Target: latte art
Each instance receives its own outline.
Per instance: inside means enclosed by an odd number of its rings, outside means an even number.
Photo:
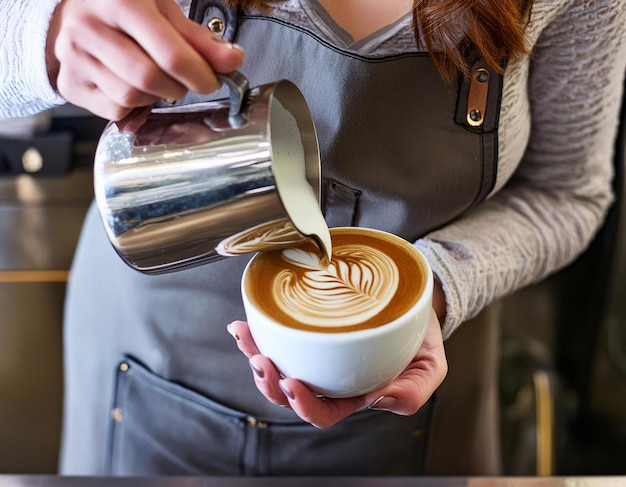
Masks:
[[[246,292],[251,302],[268,317],[287,327],[325,333],[338,333],[374,328],[390,323],[410,310],[417,302],[426,287],[428,274],[426,266],[410,243],[393,235],[360,228],[333,228],[330,232],[332,239],[332,260],[328,262],[313,242],[300,242],[295,247],[259,252],[248,265],[244,281]]]
[[[231,256],[255,252],[270,248],[277,248],[281,246],[291,246],[303,240],[304,236],[300,235],[287,218],[260,225],[232,236],[219,244],[216,249],[220,255]]]
[[[315,393],[325,397],[354,397],[376,390],[399,375],[412,360],[423,341],[431,318],[433,281],[432,272],[425,258],[410,242],[392,234],[368,228],[341,227],[329,229],[332,240],[332,257],[330,261],[323,258],[319,248],[309,241],[287,248],[259,252],[246,264],[241,283],[242,297],[250,332],[259,351],[273,362],[281,376],[298,379]]]
[[[273,290],[277,306],[297,320],[316,326],[328,327],[351,326],[367,321],[384,310],[394,296],[399,283],[399,274],[397,266],[391,258],[377,249],[357,244],[334,247],[332,262],[325,268],[317,253],[296,249],[287,249],[282,251],[285,261],[302,269],[303,273],[286,269],[276,276],[273,283]]]

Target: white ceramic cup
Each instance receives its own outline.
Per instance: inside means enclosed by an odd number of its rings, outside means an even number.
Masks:
[[[413,245],[397,236],[375,230],[354,227],[346,230],[374,235],[384,235],[413,255],[421,267],[424,284],[415,283],[416,289],[422,288],[422,292],[410,309],[391,321],[376,327],[353,331],[329,332],[302,329],[286,326],[269,316],[253,303],[246,287],[246,278],[251,267],[260,254],[255,255],[244,271],[241,290],[250,331],[261,353],[269,358],[284,376],[302,381],[314,392],[327,397],[354,397],[378,389],[399,375],[408,365],[415,356],[423,341],[431,315],[433,286],[432,271],[425,258]],[[263,280],[267,279],[269,287],[272,276],[263,274]],[[407,271],[400,267],[398,272],[402,273]]]

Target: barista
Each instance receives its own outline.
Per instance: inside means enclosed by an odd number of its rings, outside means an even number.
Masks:
[[[180,2],[196,23],[189,22],[172,1],[77,0],[24,2],[1,0],[12,32],[42,32],[35,42],[19,47],[17,56],[2,45],[3,65],[11,66],[11,75],[0,93],[2,115],[26,114],[68,100],[113,120],[162,98],[192,101],[184,92],[206,93],[218,87],[214,73],[239,69],[256,85],[288,77],[304,92],[319,132],[324,178],[323,207],[328,224],[368,226],[390,231],[414,242],[427,256],[441,285],[428,339],[417,360],[417,380],[400,380],[368,397],[339,402],[316,397],[294,380],[281,382],[269,361],[257,355],[244,323],[236,321],[229,329],[240,339],[234,344],[224,325],[243,316],[237,284],[247,258],[235,258],[163,276],[147,276],[133,271],[112,251],[94,208],[87,216],[72,271],[65,328],[66,392],[61,472],[69,474],[214,474],[300,475],[496,474],[498,470],[496,416],[497,320],[489,303],[567,264],[583,250],[601,223],[610,202],[611,155],[626,55],[624,44],[626,5],[616,0],[535,0],[531,11],[490,0],[480,13],[469,4],[439,2],[290,0],[271,2],[264,11],[251,1],[237,11],[219,2]],[[465,67],[471,76],[446,82],[432,64],[446,41],[484,35],[484,51],[447,51],[460,65],[439,64],[445,74]],[[468,112],[472,73],[479,69],[490,71],[487,101],[479,126]],[[435,402],[426,402],[446,374],[442,337],[451,367]],[[485,34],[469,29],[469,18],[488,28]],[[493,58],[508,58],[503,77]],[[416,43],[412,22],[414,14],[421,29]],[[225,42],[206,31],[209,24]],[[249,356],[252,372],[237,346]],[[47,46],[47,73],[42,69]]]

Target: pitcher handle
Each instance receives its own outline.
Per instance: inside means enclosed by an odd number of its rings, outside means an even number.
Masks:
[[[217,74],[217,78],[228,86],[230,94],[229,123],[235,128],[244,125],[246,122],[245,114],[243,112],[243,105],[244,99],[249,89],[249,82],[247,78],[238,71],[224,74]]]

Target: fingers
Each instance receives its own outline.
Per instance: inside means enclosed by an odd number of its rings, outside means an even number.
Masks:
[[[285,407],[289,406],[288,401],[280,388],[279,382],[281,378],[280,373],[269,359],[261,355],[251,335],[246,322],[240,321],[235,321],[227,326],[228,332],[235,338],[238,348],[248,359],[255,383],[260,392],[272,403]]]
[[[87,56],[82,63],[83,68],[80,72],[69,69],[60,71],[57,81],[59,92],[67,93],[66,98],[71,102],[79,106],[89,106],[92,112],[101,117],[112,120],[119,120],[128,114],[133,107],[150,105],[156,101],[158,97],[130,87],[127,83],[105,68],[95,59]]]
[[[327,428],[355,412],[368,408],[375,410],[384,410],[402,415],[411,415],[417,412],[430,398],[443,381],[447,373],[447,363],[439,321],[433,311],[423,344],[412,361],[398,377],[382,388],[358,397],[334,399],[321,397],[315,394],[300,381],[289,378],[283,378],[270,360],[260,354],[245,322],[237,321],[229,325],[229,331],[237,340],[238,347],[249,359],[256,386],[271,402],[283,406],[288,406],[304,420],[319,428]]]
[[[300,381],[293,379],[283,379],[279,385],[283,394],[288,401],[289,405],[298,415],[302,419],[319,428],[327,428],[347,417],[357,411],[364,409],[369,405],[368,396],[361,396],[350,398],[346,398],[336,399],[321,397],[313,393]]]
[[[240,321],[235,321],[227,326],[228,332],[235,338],[237,346],[249,360],[255,383],[260,392],[271,402],[280,406],[292,408],[301,418],[317,427],[324,428],[332,425],[356,411],[363,409],[373,402],[380,395],[367,396],[345,399],[331,399],[323,398],[313,393],[302,383],[296,380],[283,378],[272,362],[268,358],[261,355],[251,335],[246,322]]]
[[[49,63],[56,68],[50,72],[51,82],[67,100],[106,118],[118,120],[135,107],[148,105],[159,99],[180,99],[189,89],[203,94],[211,92],[221,86],[214,73],[234,71],[243,63],[243,52],[231,44],[216,38],[205,28],[186,18],[174,0],[154,0],[138,2],[111,0],[104,2],[97,0],[65,0],[55,12],[53,22],[56,27],[50,30],[48,41],[54,58]]]
[[[243,60],[243,51],[237,49],[231,44],[215,37],[209,30],[186,17],[176,3],[170,0],[160,0],[154,6],[156,11],[152,12],[149,23],[145,20],[146,13],[144,9],[137,8],[129,10],[128,15],[114,17],[120,29],[131,37],[145,52],[159,68],[188,89],[200,93],[209,93],[219,88],[220,84],[215,76],[215,72],[230,72],[240,67]]]
[[[443,381],[447,373],[447,363],[440,324],[433,310],[423,343],[411,363],[398,377],[382,388],[359,397],[344,399],[321,398],[311,393],[305,385],[293,379],[283,379],[281,391],[290,391],[286,396],[292,409],[303,419],[319,427],[328,427],[355,412],[367,408],[387,411],[402,415],[411,415],[416,413],[430,398]]]
[[[335,399],[325,398],[313,393],[300,381],[293,379],[283,378],[270,360],[262,355],[254,355],[249,360],[255,383],[260,392],[271,402],[283,407],[288,407],[294,410],[300,418],[319,428],[329,427],[357,411],[365,408],[369,404],[366,396],[344,399]]]
[[[192,21],[183,15],[179,7],[171,2],[167,2],[164,10],[164,14],[184,39],[212,68],[213,72],[224,73],[229,73],[241,67],[244,59],[244,52],[238,45],[233,44],[213,35],[206,27]]]
[[[281,377],[278,371],[271,361],[262,355],[255,355],[249,360],[255,383],[260,392],[272,403],[285,407],[289,407],[289,401],[281,388]]]
[[[370,407],[377,410],[384,410],[403,415],[411,415],[418,411],[430,398],[444,380],[448,369],[440,324],[433,310],[423,343],[414,359],[404,371],[392,382],[378,391],[379,397]]]
[[[98,35],[87,37],[80,47],[80,51],[74,53],[74,55],[92,59],[101,67],[100,71],[108,71],[111,76],[126,84],[137,91],[162,98],[180,98],[186,93],[187,87],[176,80],[154,62],[152,58],[131,39],[106,25],[99,29]]]
[[[252,356],[260,354],[248,327],[247,323],[243,321],[234,321],[226,327],[228,331],[235,339],[238,347],[246,357],[251,358]]]

